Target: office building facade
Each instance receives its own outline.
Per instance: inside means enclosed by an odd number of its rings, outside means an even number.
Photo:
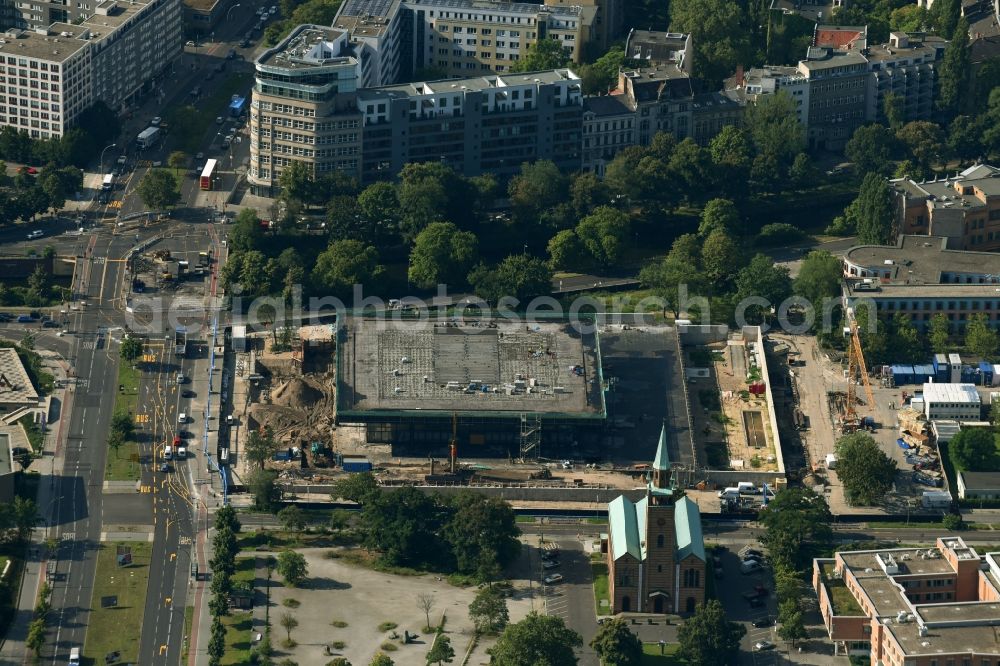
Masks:
[[[347,34],[339,30],[313,25],[303,25],[296,28],[284,41],[261,55],[255,63],[255,76],[250,115],[250,163],[248,179],[252,193],[262,196],[272,196],[276,194],[282,170],[294,161],[305,163],[316,178],[336,170],[358,177],[361,155],[362,117],[357,108],[357,60],[348,54]]]

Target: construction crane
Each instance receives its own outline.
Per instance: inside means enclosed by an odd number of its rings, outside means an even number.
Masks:
[[[853,308],[847,308],[850,340],[848,344],[848,361],[847,392],[843,426],[843,432],[854,432],[861,424],[855,407],[856,403],[856,374],[860,374],[860,379],[864,386],[869,410],[874,408],[874,398],[863,353],[857,321],[856,321]]]

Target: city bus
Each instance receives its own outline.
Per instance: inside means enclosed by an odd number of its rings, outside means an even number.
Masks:
[[[200,188],[203,190],[211,190],[213,187],[214,172],[217,164],[217,159],[208,159],[201,174],[200,183]]]

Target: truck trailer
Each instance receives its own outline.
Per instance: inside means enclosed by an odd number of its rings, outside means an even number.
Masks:
[[[183,327],[179,327],[175,329],[174,344],[174,351],[175,355],[182,356],[186,354],[186,329]]]
[[[137,144],[142,149],[146,149],[154,145],[159,138],[160,128],[156,127],[148,127],[139,134],[137,138]]]

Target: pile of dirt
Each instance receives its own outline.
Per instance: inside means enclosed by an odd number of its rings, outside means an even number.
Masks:
[[[302,378],[297,377],[291,379],[275,388],[271,392],[271,401],[273,405],[302,409],[312,406],[324,399],[324,391]]]
[[[306,415],[303,410],[271,405],[252,404],[247,412],[251,427],[262,426],[270,428],[275,434],[279,436],[289,429],[305,423]]]

